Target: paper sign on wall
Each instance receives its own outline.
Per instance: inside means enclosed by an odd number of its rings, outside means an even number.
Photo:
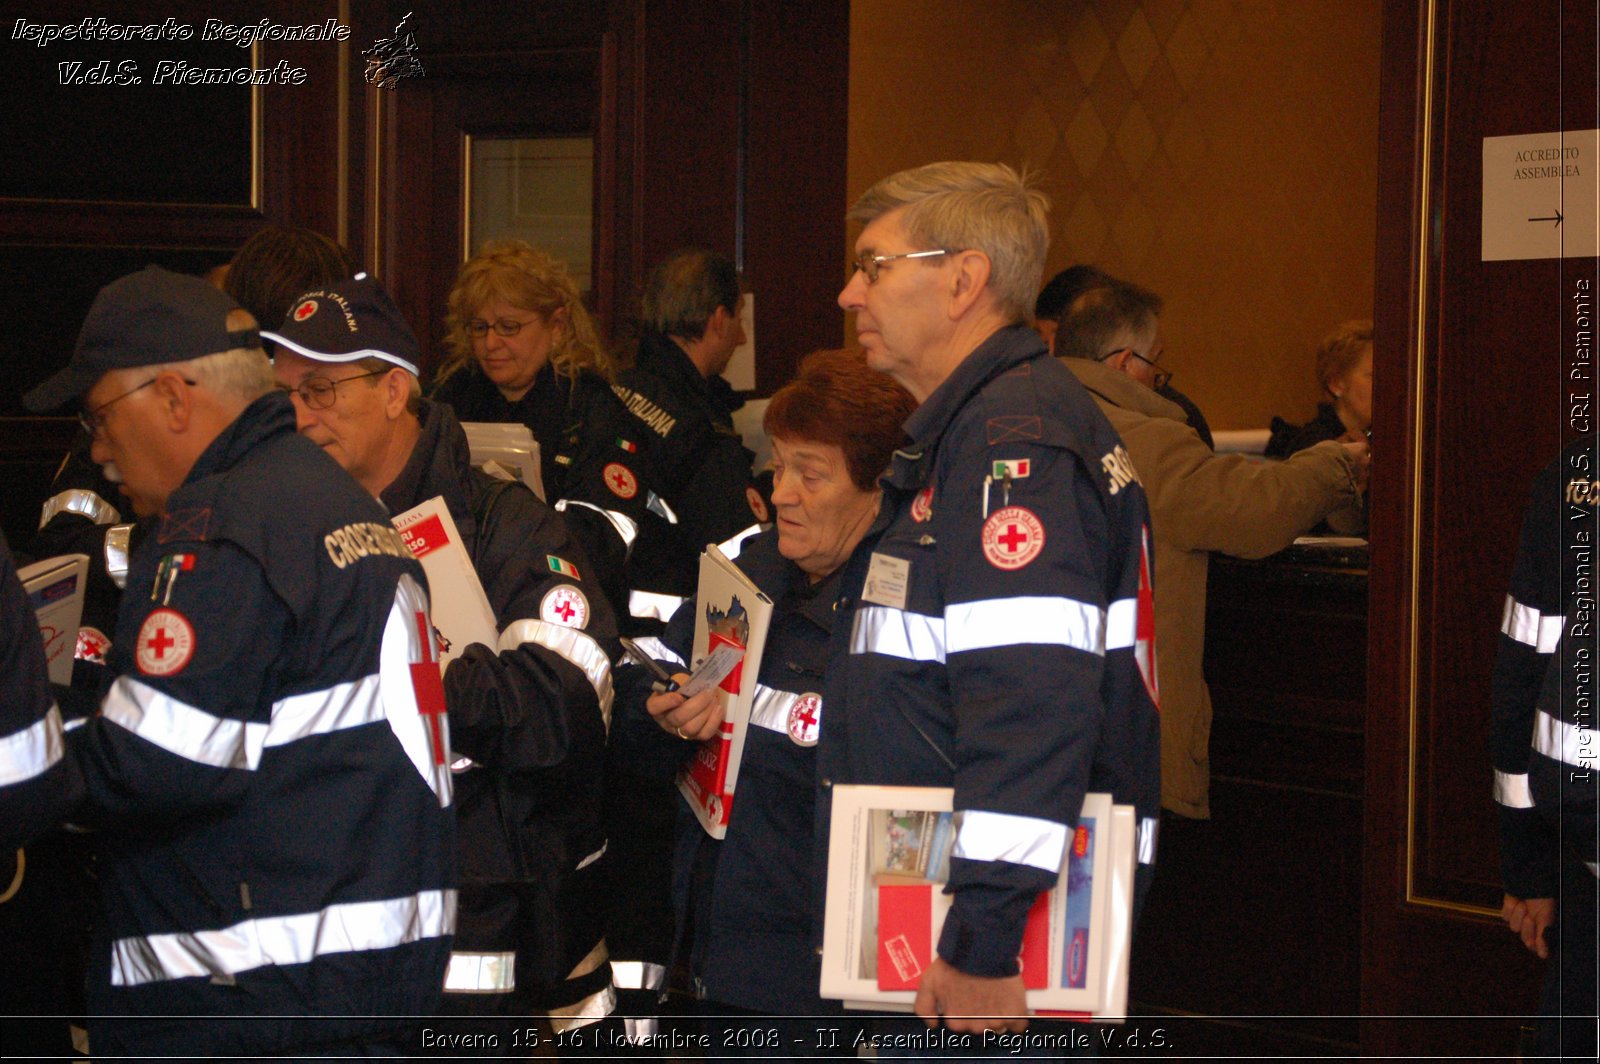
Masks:
[[[1600,251],[1597,223],[1597,201],[1600,197],[1600,129],[1483,138],[1481,258],[1485,261],[1596,256]]]

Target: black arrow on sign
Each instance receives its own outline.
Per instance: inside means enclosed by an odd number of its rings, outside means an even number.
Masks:
[[[1529,218],[1528,221],[1532,222],[1549,221],[1553,221],[1556,227],[1559,227],[1563,219],[1561,212],[1557,208],[1555,215],[1552,217]]]

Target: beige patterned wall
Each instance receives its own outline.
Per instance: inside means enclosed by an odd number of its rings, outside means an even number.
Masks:
[[[1318,396],[1311,367],[1320,336],[1344,318],[1371,317],[1375,234],[1380,0],[853,0],[848,185],[852,198],[888,172],[944,158],[999,160],[1041,170],[1054,203],[1052,244],[1046,275],[1083,260],[1153,288],[1165,297],[1164,331],[1175,385],[1192,396],[1216,429],[1263,428],[1274,413],[1309,419]]]

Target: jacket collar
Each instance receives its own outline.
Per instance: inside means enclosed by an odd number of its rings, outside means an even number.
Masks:
[[[913,442],[908,450],[922,453],[933,449],[948,424],[972,396],[995,377],[1025,362],[1048,354],[1043,341],[1034,330],[1024,325],[1012,325],[998,330],[971,352],[907,420],[905,427]]]
[[[825,633],[831,632],[836,615],[832,607],[844,566],[815,585],[811,585],[804,571],[779,553],[777,529],[770,529],[745,541],[736,564],[778,605],[790,600],[792,611],[809,620]]]
[[[471,543],[475,533],[470,494],[470,448],[464,431],[449,407],[422,399],[419,411],[420,435],[404,468],[381,494],[380,499],[392,514],[402,513],[435,496],[442,496],[464,542]]]
[[[721,377],[708,380],[673,338],[655,333],[647,333],[641,341],[639,362],[647,365],[655,372],[674,381],[700,404],[715,424],[725,427],[731,424],[731,412],[743,403]]]
[[[1060,360],[1094,396],[1113,406],[1149,417],[1162,418],[1186,423],[1186,415],[1182,407],[1161,396],[1124,373],[1103,363],[1080,358],[1064,358]]]
[[[1033,329],[1024,325],[1002,327],[971,352],[908,419],[904,427],[912,442],[896,452],[885,482],[901,489],[919,489],[927,480],[928,468],[924,458],[933,452],[948,425],[971,397],[996,377],[1032,361],[1050,357],[1043,341]],[[893,507],[883,507],[874,529],[886,526]]]
[[[182,482],[187,485],[210,475],[230,469],[268,438],[296,432],[296,416],[287,393],[276,390],[253,401],[204,449]]]

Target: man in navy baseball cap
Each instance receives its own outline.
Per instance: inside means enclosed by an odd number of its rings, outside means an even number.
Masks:
[[[236,349],[261,349],[255,322],[228,296],[199,278],[153,266],[121,278],[101,289],[90,308],[69,365],[23,396],[24,406],[37,413],[52,412],[85,395],[105,374],[115,371],[183,361]]]

